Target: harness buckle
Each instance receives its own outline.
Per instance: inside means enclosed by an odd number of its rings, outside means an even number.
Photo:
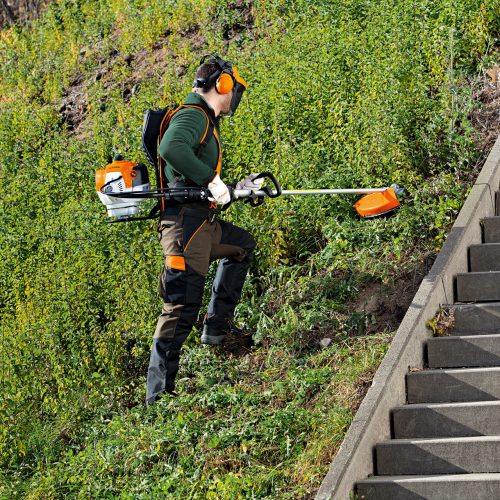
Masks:
[[[216,218],[217,214],[217,212],[213,210],[209,210],[208,214],[207,219],[210,224],[212,224]]]

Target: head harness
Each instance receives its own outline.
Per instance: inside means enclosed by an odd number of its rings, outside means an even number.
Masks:
[[[195,78],[193,86],[196,88],[211,88],[214,83],[216,91],[220,94],[228,94],[233,91],[233,95],[231,101],[231,116],[235,113],[241,99],[243,93],[246,89],[247,85],[245,81],[239,74],[237,68],[233,66],[231,62],[225,61],[215,54],[204,55],[200,61],[200,66],[203,64],[211,64],[215,65],[217,69],[213,73],[206,77],[200,78]]]

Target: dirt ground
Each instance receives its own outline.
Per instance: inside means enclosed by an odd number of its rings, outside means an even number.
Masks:
[[[489,152],[500,133],[500,66],[494,66],[485,72],[484,78],[480,81],[477,89],[473,93],[473,98],[477,106],[470,114],[471,122],[476,131],[476,141],[478,149]]]

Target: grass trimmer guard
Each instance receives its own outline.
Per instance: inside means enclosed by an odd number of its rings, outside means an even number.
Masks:
[[[397,198],[396,193],[396,188],[391,187],[382,192],[375,192],[367,195],[358,200],[354,205],[355,208],[359,216],[363,218],[372,218],[390,214],[397,210],[400,206],[400,203]]]

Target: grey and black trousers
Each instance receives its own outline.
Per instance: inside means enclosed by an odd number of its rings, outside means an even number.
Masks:
[[[204,327],[204,334],[215,337],[224,335],[229,331],[236,304],[239,300],[255,245],[255,240],[249,232],[232,224],[219,219],[208,208],[170,207],[164,212],[158,226],[159,237],[165,257],[165,262],[160,278],[160,294],[164,302],[154,335],[147,377],[147,388],[146,401],[151,405],[163,392],[174,392],[175,379],[179,366],[180,350],[197,319],[203,296],[206,275],[211,261],[220,259],[213,285]]]

